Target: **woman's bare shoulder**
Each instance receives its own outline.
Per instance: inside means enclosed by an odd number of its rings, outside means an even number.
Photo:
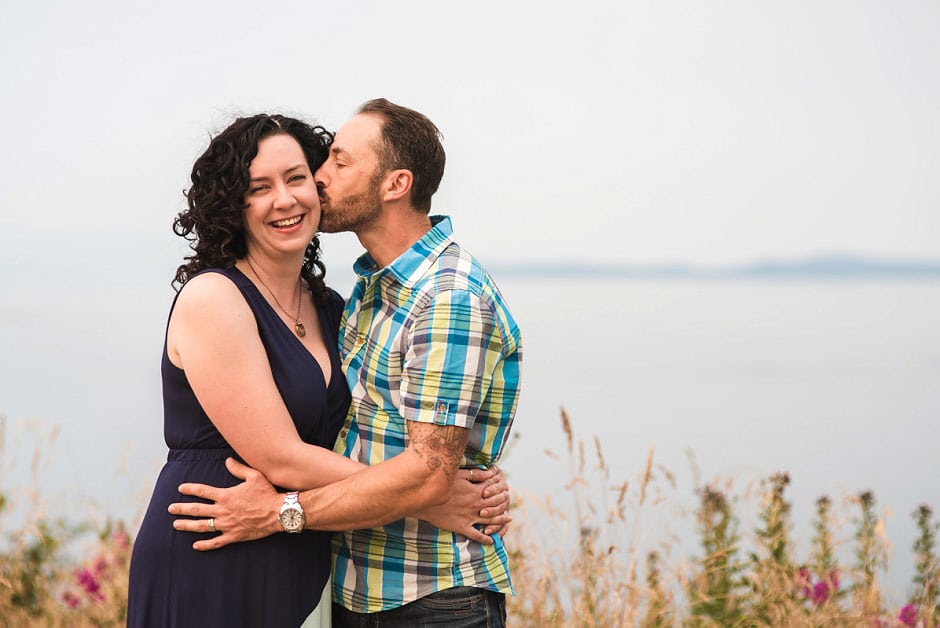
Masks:
[[[250,308],[237,285],[225,275],[215,272],[204,272],[191,279],[182,287],[173,313],[172,318],[223,326],[244,324],[252,317]]]
[[[188,306],[206,307],[213,309],[217,308],[220,300],[226,302],[237,299],[244,302],[239,289],[231,279],[219,272],[203,272],[186,282],[180,290],[177,306],[185,302]]]

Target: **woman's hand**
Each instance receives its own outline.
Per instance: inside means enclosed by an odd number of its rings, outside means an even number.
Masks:
[[[509,487],[504,474],[498,466],[494,465],[489,469],[460,469],[453,483],[450,496],[446,503],[425,508],[414,515],[436,527],[458,533],[483,544],[493,544],[492,534],[504,535],[512,519],[508,512],[510,501]],[[485,526],[482,532],[474,525],[479,524]]]

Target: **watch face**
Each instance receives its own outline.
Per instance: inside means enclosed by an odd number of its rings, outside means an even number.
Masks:
[[[304,517],[303,512],[295,508],[288,508],[280,513],[280,520],[282,525],[286,530],[291,531],[300,530],[304,524]]]

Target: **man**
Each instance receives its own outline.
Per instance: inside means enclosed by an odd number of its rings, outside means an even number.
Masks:
[[[507,555],[498,536],[489,546],[406,516],[445,501],[458,468],[486,469],[497,460],[508,437],[518,400],[521,341],[517,324],[482,266],[453,241],[449,218],[429,215],[432,197],[443,174],[445,156],[438,130],[424,115],[381,99],[367,102],[336,134],[329,159],[314,175],[321,193],[321,231],[354,231],[367,252],[356,262],[357,284],[345,310],[340,335],[343,369],[352,393],[352,404],[335,450],[366,464],[369,468],[340,482],[286,497],[275,493],[267,482],[241,468],[237,472],[250,481],[228,490],[184,484],[183,492],[213,500],[239,513],[239,525],[204,543],[207,549],[237,540],[249,540],[294,526],[347,532],[334,536],[334,625],[421,625],[434,621],[449,623],[447,612],[470,613],[482,627],[505,623],[505,592],[511,592]],[[206,507],[174,505],[174,514],[212,516]]]

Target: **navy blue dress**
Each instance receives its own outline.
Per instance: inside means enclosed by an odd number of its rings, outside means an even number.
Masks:
[[[257,541],[236,543],[214,551],[200,552],[192,549],[192,542],[212,535],[174,531],[167,509],[170,503],[196,499],[178,494],[177,487],[185,481],[225,487],[239,483],[224,467],[225,457],[235,455],[200,406],[182,371],[170,363],[165,346],[162,361],[165,439],[170,452],[158,479],[147,511],[134,544],[129,576],[128,627],[297,627],[317,605],[330,572],[330,538],[327,532],[305,531],[299,534],[280,533]],[[302,440],[331,449],[349,406],[349,393],[339,363],[336,340],[343,301],[335,292],[328,291],[317,310],[332,366],[331,382],[327,385],[318,363],[245,275],[235,268],[202,271],[222,273],[237,285],[254,313],[275,381]]]

